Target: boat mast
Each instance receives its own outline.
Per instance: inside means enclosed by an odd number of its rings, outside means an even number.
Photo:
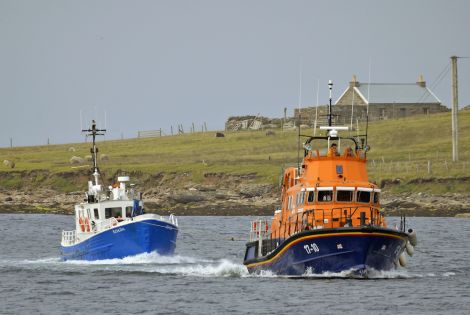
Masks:
[[[328,84],[329,88],[329,99],[328,116],[328,126],[331,127],[332,125],[332,89],[333,83],[330,79]]]
[[[91,151],[93,163],[93,172],[92,176],[93,176],[95,181],[94,185],[98,185],[98,179],[100,175],[99,170],[97,163],[97,157],[98,149],[96,146],[96,136],[100,135],[104,135],[106,131],[106,129],[97,129],[95,120],[92,120],[92,124],[91,129],[82,130],[82,132],[87,132],[87,136],[92,136],[92,139],[93,145],[90,151]]]

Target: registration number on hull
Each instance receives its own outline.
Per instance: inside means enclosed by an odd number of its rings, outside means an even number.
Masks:
[[[316,253],[320,251],[320,250],[317,244],[315,243],[310,243],[312,244],[308,244],[304,245],[304,248],[308,255],[309,254]]]

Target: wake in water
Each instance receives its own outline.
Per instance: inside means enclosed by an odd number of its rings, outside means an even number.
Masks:
[[[53,269],[59,272],[78,272],[82,273],[106,271],[151,273],[163,275],[174,275],[204,277],[217,277],[270,278],[333,279],[337,278],[350,279],[404,279],[430,277],[442,276],[443,277],[452,277],[457,274],[453,272],[445,272],[439,275],[433,273],[423,274],[414,274],[402,269],[387,271],[378,271],[372,270],[368,271],[367,275],[358,275],[355,270],[347,270],[339,273],[327,272],[320,274],[316,274],[309,270],[301,276],[289,276],[277,275],[270,271],[263,271],[253,274],[249,274],[246,268],[243,264],[233,262],[226,259],[207,259],[177,255],[171,256],[162,256],[157,253],[153,252],[151,253],[146,253],[120,259],[116,259],[92,261],[84,261],[80,260],[63,262],[59,257],[55,257],[32,260],[0,260],[0,269],[19,270],[28,270]]]
[[[365,274],[358,274],[357,270],[352,269],[339,272],[334,272],[314,273],[312,269],[308,269],[302,276],[297,276],[277,275],[270,271],[261,271],[250,276],[268,278],[280,277],[278,278],[303,279],[368,279],[406,279],[420,277],[416,275],[410,274],[405,270],[379,271],[374,270],[370,270]]]
[[[176,255],[172,256],[162,256],[155,252],[150,253],[145,253],[120,259],[99,260],[95,261],[72,260],[64,262],[58,257],[29,260],[14,261],[12,260],[0,260],[0,269],[6,268],[12,270],[31,270],[52,269],[58,272],[79,272],[83,273],[104,271],[153,273],[157,274],[166,275],[196,276],[207,277],[242,277],[248,275],[248,271],[244,265],[225,259],[219,259],[215,260]]]

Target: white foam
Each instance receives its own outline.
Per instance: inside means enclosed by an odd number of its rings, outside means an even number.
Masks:
[[[64,263],[70,264],[81,265],[132,265],[139,264],[137,265],[148,264],[164,264],[166,265],[189,264],[207,262],[211,262],[211,260],[197,258],[177,255],[169,256],[162,256],[155,252],[149,253],[144,253],[133,256],[125,257],[121,259],[111,259],[90,261],[82,260],[69,260]]]
[[[235,263],[225,259],[215,262],[207,264],[193,264],[185,266],[175,266],[159,268],[155,268],[148,271],[166,274],[177,274],[187,276],[197,276],[208,277],[212,276],[221,277],[240,277],[248,275],[248,271],[244,265]]]
[[[239,263],[235,263],[229,260],[225,259],[214,260],[183,256],[176,255],[172,256],[162,256],[155,253],[147,253],[121,259],[116,259],[93,261],[70,261],[62,262],[59,257],[36,259],[38,260],[24,260],[20,261],[8,260],[1,260],[0,265],[13,266],[22,266],[27,269],[32,268],[49,268],[52,266],[58,270],[62,269],[68,271],[76,269],[81,271],[88,270],[96,271],[101,270],[125,272],[139,272],[186,276],[207,277],[244,277],[249,275],[248,271],[244,265]],[[81,267],[94,267],[91,269]]]
[[[358,274],[357,270],[351,269],[339,272],[332,272],[314,273],[312,269],[308,268],[305,273],[300,276],[302,278],[316,278],[320,279],[337,278],[349,278],[382,279],[393,279],[412,278],[416,276],[409,274],[404,270],[380,271],[372,270],[368,270],[367,274],[365,275]],[[250,275],[250,276],[255,277],[263,277],[270,278],[274,277],[285,278],[298,278],[299,276],[278,275],[271,271],[267,270],[262,270]]]
[[[442,274],[445,278],[446,277],[454,276],[457,274],[453,272],[446,272]]]

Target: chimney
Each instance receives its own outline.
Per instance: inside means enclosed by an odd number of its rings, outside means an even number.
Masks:
[[[424,79],[422,73],[421,76],[420,74],[416,83],[419,86],[425,88],[426,86],[426,81]]]
[[[353,75],[352,79],[353,80],[349,82],[349,86],[350,88],[355,87],[359,87],[360,85],[360,84],[357,80],[356,75]]]

